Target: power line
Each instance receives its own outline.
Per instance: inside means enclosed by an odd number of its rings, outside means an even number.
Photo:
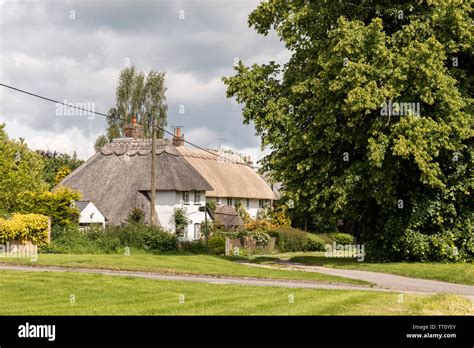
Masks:
[[[43,96],[21,89],[8,85],[0,83],[0,87],[1,86],[29,95],[34,97],[66,106],[90,113],[105,117],[109,117],[109,115],[91,110],[85,109],[72,104],[68,104],[54,99]],[[215,156],[220,157],[220,155],[194,144],[184,139],[181,139],[186,143],[199,149]],[[174,136],[174,134],[161,127],[157,125],[151,126],[160,130],[169,135]],[[127,120],[121,119],[123,121],[127,122]]]
[[[11,86],[1,83],[0,82],[0,86],[2,86],[22,93],[42,99],[48,101],[63,105],[69,107],[96,114],[101,116],[108,117],[108,115],[94,111],[85,109],[71,104],[67,104],[53,99],[36,94],[27,91]]]

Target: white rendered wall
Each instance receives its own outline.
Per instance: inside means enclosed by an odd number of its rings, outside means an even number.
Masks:
[[[103,225],[104,227],[105,223],[105,218],[101,212],[95,207],[95,205],[90,202],[89,202],[85,208],[84,208],[80,214],[79,219],[79,223],[99,223]]]
[[[259,209],[259,199],[250,199],[249,204],[249,208],[247,208],[248,213],[249,213],[252,218],[256,218]],[[246,202],[244,199],[244,204],[246,204]],[[244,205],[245,207],[247,206],[245,205]]]
[[[182,192],[178,191],[157,191],[156,196],[156,203],[155,207],[161,226],[165,229],[175,233],[175,225],[173,213],[175,208],[183,208],[187,213],[190,222],[183,238],[183,240],[194,240],[194,224],[203,222],[205,219],[205,213],[198,210],[200,206],[205,205],[205,192],[201,191],[201,201],[196,203],[194,201],[194,191],[190,191],[189,198],[189,203],[182,203]]]

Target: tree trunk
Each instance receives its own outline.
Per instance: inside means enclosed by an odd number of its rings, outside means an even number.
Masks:
[[[151,162],[151,180],[150,209],[150,223],[152,226],[156,225],[156,212],[155,208],[156,194],[156,130],[155,123],[156,117],[154,117],[152,124],[152,146],[151,157],[152,155]]]

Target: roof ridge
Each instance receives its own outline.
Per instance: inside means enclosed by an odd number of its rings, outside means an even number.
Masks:
[[[249,166],[251,165],[247,163],[237,154],[232,154],[224,152],[212,150],[193,149],[187,148],[178,148],[178,152],[185,157],[191,157],[198,158],[207,159],[219,162],[237,164]],[[205,152],[214,152],[215,156],[210,155]]]

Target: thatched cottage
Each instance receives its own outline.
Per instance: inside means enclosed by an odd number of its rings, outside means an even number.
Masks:
[[[270,186],[240,157],[213,151],[209,152],[184,146],[184,137],[178,131],[172,139],[157,139],[156,150],[157,162],[156,179],[156,210],[158,223],[166,229],[175,231],[173,212],[174,208],[181,207],[185,209],[190,220],[185,239],[200,239],[200,226],[204,219],[204,212],[199,211],[199,206],[204,206],[206,201],[214,200],[217,206],[233,206],[238,199],[253,217],[257,214],[258,209],[271,204],[277,197]],[[151,162],[151,140],[143,139],[138,124],[124,130],[127,138],[117,139],[105,146],[88,160],[64,179],[61,184],[79,190],[85,200],[93,202],[107,218],[107,224],[120,225],[135,207],[144,211],[148,221],[150,212]]]

